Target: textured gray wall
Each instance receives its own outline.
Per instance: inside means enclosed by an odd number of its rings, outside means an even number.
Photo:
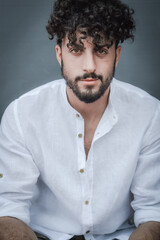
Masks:
[[[61,77],[59,66],[55,57],[55,41],[49,41],[45,28],[50,14],[52,10],[53,0],[0,0],[0,118],[3,111],[11,101],[32,88]],[[159,67],[160,41],[160,19],[159,15],[160,7],[160,0],[123,0],[135,9],[136,13],[135,17],[137,25],[136,37],[133,45],[130,41],[123,44],[122,54],[116,73],[116,77],[121,80],[131,83],[142,88],[151,94],[160,99]]]

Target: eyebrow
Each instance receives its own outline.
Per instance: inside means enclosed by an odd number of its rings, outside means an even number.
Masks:
[[[76,44],[73,43],[71,44],[67,44],[68,49],[69,48],[74,47],[81,50],[86,48],[83,46],[83,45],[75,43]]]
[[[97,49],[101,49],[106,47],[108,50],[111,46],[111,45],[107,43],[108,44],[100,45],[95,45],[96,50]]]
[[[85,46],[80,44],[74,43],[76,44],[71,43],[73,44],[67,44],[67,46],[68,48],[73,47],[74,47],[80,50],[87,49],[84,47]],[[109,43],[105,43],[107,44],[100,45],[94,44],[94,49],[101,49],[107,47],[108,50],[111,46]]]

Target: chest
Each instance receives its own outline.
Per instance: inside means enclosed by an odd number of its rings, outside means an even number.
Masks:
[[[85,122],[84,135],[84,145],[86,156],[86,160],[88,156],[88,155],[92,142],[94,135],[95,132],[99,121],[94,121],[96,122]]]

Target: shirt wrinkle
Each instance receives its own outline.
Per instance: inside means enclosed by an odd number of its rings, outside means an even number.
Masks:
[[[160,111],[158,110],[160,105],[158,100],[136,87],[113,79],[110,90],[109,103],[96,129],[88,155],[87,162],[84,144],[84,118],[69,104],[66,93],[66,84],[64,79],[59,79],[41,86],[23,95],[10,105],[4,114],[0,132],[0,160],[1,166],[0,171],[0,216],[11,216],[19,218],[35,230],[44,234],[52,240],[68,240],[74,235],[84,235],[86,240],[112,240],[116,238],[123,240],[127,240],[137,225],[148,220],[160,220],[160,215],[158,210],[160,205],[159,193],[160,189],[159,178],[160,165],[159,161],[160,157],[159,127]],[[1,132],[5,130],[6,137]],[[10,169],[10,161],[13,165]]]

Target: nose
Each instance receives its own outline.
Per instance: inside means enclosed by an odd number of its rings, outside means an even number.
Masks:
[[[83,64],[83,71],[87,73],[90,73],[95,72],[96,68],[96,65],[94,56],[92,52],[87,52],[84,57]]]

